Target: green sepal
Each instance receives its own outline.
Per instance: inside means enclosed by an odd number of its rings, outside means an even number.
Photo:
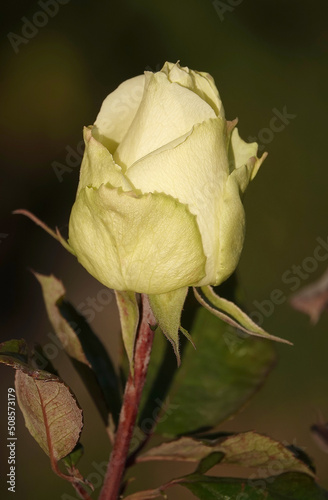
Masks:
[[[129,362],[131,374],[134,374],[134,366],[133,362],[135,342],[139,320],[139,309],[135,292],[123,291],[119,291],[115,290],[115,294],[120,317],[123,341]]]
[[[268,339],[292,345],[292,343],[287,340],[271,335],[264,330],[232,302],[217,295],[211,286],[205,286],[200,288],[207,300],[207,301],[202,297],[196,288],[194,288],[194,294],[199,303],[203,306],[210,312],[226,323],[250,335]]]
[[[187,330],[185,329],[180,325],[180,330],[181,332],[187,339],[192,345],[196,351],[196,346],[191,336]]]
[[[161,330],[171,343],[173,347],[177,360],[178,366],[180,365],[181,361],[179,347],[179,335],[181,315],[184,303],[187,295],[188,287],[184,287],[174,291],[162,294],[157,294],[149,295],[150,306]],[[181,332],[188,337],[190,335],[184,330]]]

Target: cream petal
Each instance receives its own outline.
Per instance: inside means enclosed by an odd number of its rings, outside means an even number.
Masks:
[[[95,123],[94,135],[96,139],[105,145],[111,153],[114,153],[118,144],[122,141],[134,118],[138,109],[143,95],[145,80],[145,75],[140,75],[124,82],[106,98],[103,102]]]
[[[241,253],[243,245],[245,232],[245,215],[243,206],[240,197],[239,185],[234,176],[230,175],[222,196],[220,202],[219,212],[220,216],[219,235],[219,250],[217,254],[216,272],[215,279],[209,284],[217,285],[223,282],[230,276],[237,266]]]
[[[126,193],[103,184],[99,189],[85,188],[80,191],[72,210],[69,226],[69,243],[76,253],[79,261],[95,278],[108,287],[120,290],[151,294],[165,293],[198,282],[205,274],[205,256],[203,251],[201,238],[195,216],[190,213],[187,207],[168,195],[158,194],[137,195],[133,192]]]
[[[215,84],[214,78],[208,73],[204,72],[200,72],[194,71],[195,75],[197,75],[197,87],[202,90],[203,93],[207,95],[208,99],[213,103],[217,110],[217,114],[223,118],[225,117],[225,113],[223,105],[217,88]]]
[[[110,183],[114,187],[120,187],[125,191],[129,191],[134,188],[132,185],[124,175],[121,168],[117,165],[115,163],[111,154],[106,147],[96,140],[92,135],[92,128],[85,128],[84,132],[85,150],[80,172],[80,178],[77,193],[87,186],[92,186],[98,188],[102,184]]]
[[[219,236],[220,248],[218,254],[218,262],[216,279],[212,284],[217,285],[221,283],[230,276],[237,266],[241,253],[243,245],[245,232],[245,217],[244,208],[241,199],[241,193],[244,193],[247,187],[256,174],[267,155],[265,152],[260,159],[256,157],[258,146],[256,143],[247,143],[241,139],[238,133],[238,129],[234,128],[231,135],[231,145],[229,149],[229,158],[230,162],[229,166],[232,171],[225,186],[219,210],[220,212],[220,232]],[[230,125],[235,126],[236,121]]]
[[[126,175],[133,184],[144,193],[153,192],[161,192],[166,193],[176,198],[182,203],[188,205],[190,211],[197,216],[197,223],[202,236],[204,251],[207,258],[205,283],[212,283],[216,278],[216,269],[219,247],[220,223],[220,211],[222,193],[228,177],[228,163],[226,149],[226,134],[225,121],[216,117],[195,126],[191,134],[179,145],[173,148],[151,154],[137,162],[128,170]]]
[[[213,78],[208,73],[195,71],[191,70],[187,67],[181,67],[178,62],[175,64],[166,62],[161,70],[166,73],[170,81],[177,83],[193,91],[209,104],[214,110],[218,116],[224,117],[224,109],[217,89]]]
[[[124,165],[128,168],[135,162],[153,151],[178,138],[189,132],[195,124],[216,116],[214,111],[207,103],[191,90],[185,88],[177,83],[171,83],[162,71],[155,74],[146,72],[145,92],[135,117],[126,135],[116,150],[114,157],[117,164]]]
[[[248,165],[251,170],[250,181],[254,178],[267,155],[267,153],[264,153],[261,158],[257,158],[258,146],[257,142],[250,143],[246,143],[239,135],[238,128],[233,128],[229,147],[229,163],[231,171],[240,167],[244,165]],[[232,127],[237,123],[236,119],[233,123],[231,121]]]

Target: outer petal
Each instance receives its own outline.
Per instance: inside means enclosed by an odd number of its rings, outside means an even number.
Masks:
[[[145,79],[145,75],[140,75],[124,82],[105,99],[95,122],[96,128],[94,132],[95,137],[101,142],[113,153],[118,145],[124,137],[133,120],[141,101],[143,95]]]
[[[205,284],[211,283],[216,280],[216,268],[219,249],[221,229],[221,216],[220,209],[223,190],[228,178],[228,162],[226,150],[226,138],[225,121],[216,117],[195,126],[192,132],[183,143],[173,148],[149,155],[133,165],[127,172],[128,178],[144,193],[157,191],[166,193],[178,199],[182,203],[188,205],[190,211],[197,216],[197,222],[202,236],[204,251],[207,258]]]
[[[129,168],[134,162],[170,142],[188,133],[195,124],[216,116],[210,105],[191,90],[185,88],[177,83],[171,83],[164,72],[152,73],[146,72],[145,92],[131,127],[115,152],[114,158],[116,162]]]
[[[126,193],[103,184],[99,189],[85,188],[80,191],[72,210],[69,228],[69,243],[75,251],[81,264],[97,279],[105,285],[111,288],[149,294],[163,293],[198,282],[204,275],[205,261],[201,239],[195,216],[190,213],[187,207],[170,196],[159,193],[138,196],[133,192]]]
[[[219,210],[220,216],[220,228],[219,241],[220,249],[218,253],[217,270],[216,278],[211,284],[218,285],[228,278],[235,269],[238,263],[243,246],[245,231],[245,214],[241,199],[241,195],[246,189],[249,183],[255,176],[260,166],[266,157],[266,152],[260,159],[256,156],[258,147],[257,143],[247,143],[240,138],[237,128],[234,128],[231,135],[231,140],[229,148],[229,166],[232,171],[227,181],[221,201]],[[236,121],[230,124],[235,126]]]
[[[231,170],[236,169],[246,164],[249,164],[250,159],[254,159],[256,160],[251,162],[251,170],[250,181],[254,178],[258,171],[260,166],[263,162],[267,155],[266,153],[260,158],[261,159],[257,158],[258,144],[255,142],[251,143],[247,143],[240,138],[239,133],[237,128],[234,128],[231,135],[231,139],[229,149],[229,163]],[[231,122],[234,124],[235,122]]]
[[[212,77],[207,73],[190,70],[188,67],[181,67],[178,63],[174,64],[166,61],[161,71],[166,73],[171,82],[175,82],[191,90],[197,94],[209,104],[214,110],[218,116],[224,117],[224,109],[219,94]]]
[[[251,158],[248,163],[238,168],[231,173],[226,184],[220,204],[219,212],[220,214],[220,220],[219,247],[216,279],[212,284],[218,285],[230,276],[237,266],[243,246],[245,231],[245,215],[243,205],[241,199],[241,195],[246,189],[254,174],[254,170],[262,163],[266,155],[263,155],[261,159]]]
[[[214,280],[209,284],[217,285],[221,283],[230,276],[237,266],[243,246],[245,230],[245,215],[243,206],[240,197],[239,185],[235,177],[231,173],[224,190],[223,195],[220,201],[220,205],[219,212],[220,216],[219,239],[219,251],[217,255],[216,275]]]
[[[80,172],[80,178],[77,193],[87,186],[100,187],[101,184],[105,184],[109,182],[113,187],[122,187],[123,191],[128,191],[132,189],[132,185],[124,175],[121,168],[115,163],[111,154],[105,147],[92,136],[92,128],[84,128],[84,132],[85,150]]]

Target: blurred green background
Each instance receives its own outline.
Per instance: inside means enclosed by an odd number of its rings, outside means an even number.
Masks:
[[[78,180],[79,153],[75,154],[75,166],[60,176],[55,174],[54,161],[67,166],[66,154],[77,150],[82,137],[82,126],[93,123],[104,97],[124,80],[148,70],[156,71],[167,60],[208,72],[215,78],[229,119],[239,118],[239,130],[244,139],[256,137],[269,156],[255,182],[249,187],[245,201],[247,217],[247,235],[238,273],[245,306],[252,312],[259,312],[258,303],[268,300],[273,289],[280,289],[286,300],[261,312],[266,330],[294,341],[294,347],[278,346],[278,364],[262,390],[245,410],[221,428],[238,431],[254,429],[286,442],[303,447],[315,461],[321,484],[328,487],[328,457],[314,444],[309,429],[321,412],[328,420],[328,315],[324,314],[317,325],[312,327],[307,317],[291,309],[287,300],[293,290],[283,275],[294,276],[293,266],[303,266],[304,259],[312,256],[319,237],[328,241],[328,188],[326,131],[328,58],[327,0],[312,2],[293,0],[215,0],[120,1],[62,0],[51,16],[43,14],[42,1],[7,2],[1,18],[1,158],[2,162],[0,238],[1,278],[1,340],[25,337],[31,342],[48,343],[47,336],[51,330],[44,310],[39,287],[28,268],[45,273],[53,273],[64,281],[70,299],[77,305],[101,292],[104,288],[90,277],[57,243],[26,219],[10,214],[15,208],[27,208],[53,227],[57,225],[65,235]],[[74,497],[73,489],[51,473],[48,459],[26,431],[22,418],[18,414],[17,473],[16,500],[54,498],[65,500],[64,492]],[[95,470],[94,464],[107,460],[108,452],[105,434],[86,393],[61,353],[55,361],[63,376],[71,385],[85,411],[85,427],[82,440],[87,449],[80,469],[87,475]],[[118,321],[113,299],[94,313],[92,325],[116,357],[118,350]],[[152,478],[146,466],[138,466],[136,485],[155,486],[178,473],[175,465],[151,466]],[[0,405],[4,411],[8,386],[13,386],[13,372],[1,366]],[[300,280],[296,290],[316,279],[325,271],[327,263],[323,260]],[[272,129],[272,117],[285,109],[290,116],[279,132]],[[7,471],[5,446],[2,439],[0,490],[9,498],[3,479]],[[194,498],[178,488],[169,492],[169,499]],[[6,434],[6,415],[0,414],[0,437]],[[35,24],[27,29],[27,20]]]

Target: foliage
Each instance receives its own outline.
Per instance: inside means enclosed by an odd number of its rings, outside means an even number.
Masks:
[[[173,487],[185,487],[201,500],[323,500],[328,498],[328,494],[316,484],[313,464],[303,451],[288,446],[254,431],[227,434],[216,428],[243,407],[263,384],[275,361],[275,354],[270,341],[252,337],[223,322],[204,308],[198,308],[189,326],[192,343],[185,340],[181,345],[182,365],[178,367],[172,350],[160,331],[156,331],[146,383],[139,411],[137,432],[144,437],[140,440],[133,439],[125,469],[142,462],[157,461],[161,462],[174,461],[195,463],[195,473],[174,479],[153,489],[130,494],[125,498],[133,500],[163,497]],[[17,399],[25,419],[26,427],[50,459],[51,465],[56,474],[70,482],[82,498],[89,498],[90,484],[84,480],[76,466],[83,455],[83,448],[79,440],[83,425],[82,411],[70,389],[59,376],[39,346],[30,353],[24,340],[11,340],[0,345],[0,362],[13,367],[16,371],[15,384]],[[87,388],[101,416],[110,439],[115,435],[121,404],[121,387],[124,381],[117,375],[110,357],[88,323],[65,298],[65,290],[61,282],[54,277],[35,274],[41,286],[49,318],[60,343]],[[125,322],[125,344],[131,368],[139,304],[134,298],[129,303],[134,310],[132,323]],[[238,468],[236,477],[225,477],[220,468],[227,465]],[[124,319],[128,296],[120,296],[121,315]],[[160,444],[152,445],[151,438],[154,433],[161,437]],[[215,476],[207,475],[215,466]],[[239,477],[241,469],[245,471],[244,477]],[[122,364],[129,365],[126,357]]]

